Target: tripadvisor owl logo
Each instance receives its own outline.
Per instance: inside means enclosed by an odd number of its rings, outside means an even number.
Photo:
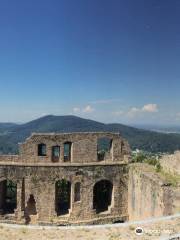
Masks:
[[[141,227],[137,227],[135,230],[136,235],[142,235],[144,231],[143,230]]]

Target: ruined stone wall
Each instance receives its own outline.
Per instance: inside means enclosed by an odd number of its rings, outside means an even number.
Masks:
[[[11,215],[11,220],[18,222],[23,221],[28,208],[28,202],[32,194],[36,207],[35,222],[43,223],[66,224],[80,224],[109,223],[118,221],[137,220],[173,214],[179,211],[180,193],[179,188],[174,188],[160,175],[155,171],[153,167],[146,164],[130,164],[130,149],[128,143],[117,134],[109,133],[75,133],[71,134],[34,134],[20,145],[20,155],[8,155],[0,156],[0,218],[7,218],[3,212],[4,180],[11,180],[17,184],[17,208],[14,215]],[[106,211],[99,213],[93,208],[93,191],[95,184],[102,180],[106,180],[113,186],[112,191],[111,204]],[[55,188],[56,182],[63,179],[71,183],[71,199],[69,213],[65,215],[59,216],[56,211]],[[104,160],[99,162],[97,149],[98,139],[104,137],[108,138],[113,142],[110,151],[106,152]],[[168,165],[173,169],[178,168],[178,164],[180,152],[174,155],[166,156],[161,163],[164,170]],[[71,162],[64,162],[64,142],[71,142]],[[60,146],[60,156],[57,163],[52,162],[52,146]],[[38,156],[38,144],[46,144],[46,156]],[[80,201],[75,202],[75,184],[80,182]],[[173,157],[175,163],[169,164]],[[168,163],[165,161],[169,159]]]
[[[178,187],[175,189],[174,188],[173,195],[173,201],[172,214],[180,213],[180,186]]]
[[[56,224],[85,223],[103,223],[118,221],[123,221],[128,219],[128,163],[130,159],[130,149],[128,143],[117,134],[111,133],[77,133],[59,134],[52,133],[48,134],[32,134],[24,143],[20,144],[20,155],[8,155],[0,156],[0,218],[10,218],[15,221],[22,221],[31,215],[38,222],[51,222]],[[71,199],[69,213],[61,216],[56,212],[56,182],[63,179],[70,183],[70,193]],[[95,184],[101,182],[109,184],[111,189],[106,202],[110,201],[104,210],[99,213],[93,204]],[[7,205],[2,203],[7,201],[3,188],[7,189],[6,180],[11,180],[17,185],[17,208],[14,215],[6,216]],[[103,160],[98,158],[98,142],[100,138],[108,138],[110,141],[110,150],[107,151]],[[68,142],[71,146],[70,158],[67,163],[64,144]],[[80,182],[80,201],[75,201],[75,184]],[[52,154],[53,150],[57,145],[60,150],[60,156],[56,156],[57,161],[53,162]],[[43,145],[46,153],[38,151],[38,145]],[[29,214],[28,211],[33,211],[38,214]],[[60,209],[64,209],[61,205]]]
[[[16,212],[16,219],[22,219],[29,197],[32,193],[36,202],[37,216],[37,222],[46,222],[63,224],[66,223],[91,223],[100,221],[105,222],[112,222],[118,220],[128,220],[127,203],[127,198],[128,192],[127,188],[128,182],[128,170],[127,165],[115,165],[113,166],[101,166],[53,167],[44,167],[36,166],[32,167],[18,166],[0,166],[0,180],[8,179],[17,182],[17,202],[18,204]],[[113,185],[112,205],[109,212],[105,213],[97,214],[93,208],[93,188],[96,182],[104,179],[109,180]],[[65,179],[71,182],[71,207],[69,215],[57,217],[57,213],[55,211],[55,182],[62,179]],[[80,202],[74,202],[74,186],[76,182],[81,182],[81,198]]]
[[[169,172],[173,174],[179,174],[180,176],[180,151],[177,151],[173,154],[167,155],[165,155],[161,158],[160,163],[162,167],[165,170],[163,171]]]
[[[2,162],[6,163],[4,162],[11,163],[15,163],[20,161],[20,159],[19,155],[0,155],[0,164]]]
[[[128,208],[129,216],[130,220],[140,220],[155,217],[169,215],[174,213],[178,211],[177,206],[179,201],[178,197],[179,189],[175,189],[171,186],[163,179],[156,173],[152,166],[147,165],[142,163],[140,164],[131,164],[129,175],[129,181],[128,192],[129,190],[128,199],[129,197],[128,204]]]
[[[107,133],[74,133],[72,134],[34,134],[29,138],[24,143],[20,145],[20,155],[21,161],[25,162],[25,163],[29,162],[34,163],[51,163],[52,161],[51,157],[52,153],[52,147],[58,145],[56,146],[60,146],[60,154],[59,163],[63,163],[64,151],[64,142],[72,142],[71,157],[71,163],[93,163],[98,162],[97,151],[97,143],[99,138],[107,138],[112,140],[112,148],[110,152],[109,157],[104,160],[107,162],[129,162],[130,150],[128,143],[122,138],[121,138],[119,134]],[[38,144],[42,144],[40,143],[46,144],[47,148],[47,152],[46,156],[38,156],[37,151],[38,153]]]

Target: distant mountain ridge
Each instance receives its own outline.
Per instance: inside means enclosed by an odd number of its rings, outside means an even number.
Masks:
[[[119,132],[122,136],[128,140],[132,149],[136,149],[136,148],[152,152],[173,152],[176,150],[180,149],[180,134],[167,134],[150,131],[127,126],[119,123],[113,124],[106,124],[99,122],[74,116],[59,116],[47,115],[49,116],[42,117],[24,124],[5,124],[3,129],[3,124],[0,123],[0,153],[5,154],[18,153],[18,143],[23,142],[26,138],[30,136],[32,132],[46,133],[51,132],[59,133],[68,132],[90,132],[94,131],[115,132]]]
[[[137,124],[133,125],[133,127],[147,130],[152,131],[163,133],[180,133],[180,126],[178,125],[159,125],[141,124],[143,125],[139,124],[135,125]]]

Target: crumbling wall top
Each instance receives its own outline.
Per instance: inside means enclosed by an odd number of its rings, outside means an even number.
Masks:
[[[130,149],[129,145],[126,140],[123,139],[119,133],[103,132],[78,132],[74,133],[32,133],[32,135],[26,139],[24,143],[19,144],[20,150],[20,154],[18,160],[25,163],[35,163],[33,164],[41,163],[48,164],[52,163],[61,164],[67,163],[68,164],[76,163],[80,164],[101,162],[104,163],[128,163],[130,159]]]

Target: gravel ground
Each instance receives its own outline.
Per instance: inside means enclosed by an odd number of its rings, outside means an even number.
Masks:
[[[150,240],[148,239],[156,240],[171,239],[176,240],[176,239],[180,240],[180,217],[176,217],[172,219],[158,220],[154,222],[140,223],[124,224],[122,225],[118,224],[93,227],[83,226],[85,227],[48,227],[28,226],[12,225],[4,224],[0,224],[0,240],[77,240],[120,240]],[[142,235],[138,235],[134,232],[137,227],[141,227],[144,231]],[[179,234],[179,237],[173,238],[174,234]]]

